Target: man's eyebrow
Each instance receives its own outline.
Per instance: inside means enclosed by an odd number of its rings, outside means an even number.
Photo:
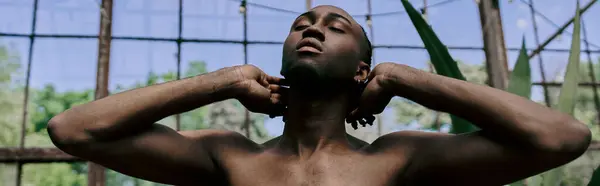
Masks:
[[[327,17],[332,18],[340,18],[344,20],[350,25],[352,25],[352,22],[347,18],[341,15],[336,13],[335,13],[332,12],[328,13]]]
[[[329,13],[328,13],[326,17],[330,18],[334,18],[335,19],[340,18],[347,22],[348,24],[352,25],[352,21],[351,21],[347,18],[340,14],[331,12]],[[314,20],[316,19],[316,15],[315,12],[311,11],[310,11],[303,13],[296,18],[297,19],[302,17],[306,17],[312,20]]]

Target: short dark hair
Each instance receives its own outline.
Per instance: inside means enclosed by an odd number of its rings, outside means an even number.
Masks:
[[[361,30],[362,29],[364,40],[366,46],[360,48],[366,49],[365,54],[365,55],[362,60],[370,66],[372,61],[372,58],[373,48],[371,43],[364,28],[365,27],[360,26]]]

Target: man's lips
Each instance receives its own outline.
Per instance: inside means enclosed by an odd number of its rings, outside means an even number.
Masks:
[[[322,46],[320,42],[315,38],[312,38],[308,37],[310,38],[305,38],[303,39],[297,44],[296,51],[301,52],[322,53]]]

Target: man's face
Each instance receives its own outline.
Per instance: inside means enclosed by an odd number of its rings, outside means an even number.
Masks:
[[[342,80],[352,80],[357,76],[357,72],[361,59],[361,48],[360,44],[363,38],[362,30],[356,21],[345,11],[336,7],[330,6],[319,6],[299,16],[293,23],[289,34],[284,43],[281,75],[292,82],[305,83],[316,83],[326,81],[331,81],[336,82]]]

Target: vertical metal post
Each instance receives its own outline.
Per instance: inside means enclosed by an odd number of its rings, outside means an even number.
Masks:
[[[544,98],[546,105],[546,106],[550,107],[551,106],[551,102],[549,94],[548,87],[545,83],[546,83],[546,79],[544,69],[542,56],[540,51],[538,58],[538,62],[539,68],[541,75]],[[530,10],[532,23],[534,31],[534,35],[535,41],[537,46],[540,46],[539,35],[537,24],[537,22],[535,18],[535,12],[533,2],[533,0],[529,0],[529,5],[528,3]]]
[[[586,51],[588,63],[589,75],[593,83],[592,84],[593,93],[594,105],[597,112],[596,111],[597,118],[597,122],[600,122],[600,99],[598,93],[596,82],[595,71],[594,72],[593,62],[591,56],[589,45],[586,28],[585,24],[583,19],[581,19],[581,23],[583,35],[585,42]]]
[[[178,3],[179,3],[178,20],[178,29],[177,48],[177,57],[176,55],[177,60],[177,64],[176,70],[177,68],[176,76],[176,80],[180,80],[181,76],[181,54],[182,34],[182,11],[183,5],[182,7],[183,0],[179,0]],[[180,114],[176,114],[175,117],[176,130],[179,131],[181,128],[180,120],[181,116]]]
[[[96,100],[108,96],[109,67],[112,33],[112,14],[113,0],[103,0],[100,10],[100,28],[98,38],[98,60],[96,84],[95,97]],[[90,162],[88,164],[88,186],[105,186],[105,171],[104,167],[94,163]]]
[[[309,11],[312,7],[312,0],[306,0],[306,5],[305,3],[306,11]]]
[[[26,74],[26,79],[24,91],[23,105],[21,127],[20,136],[19,147],[22,151],[24,149],[26,132],[27,127],[28,113],[29,92],[30,88],[31,73],[33,52],[34,46],[36,27],[37,14],[38,4],[39,4],[38,0],[34,0],[33,9],[33,15],[31,32],[29,36],[30,41],[28,51],[28,58]],[[23,163],[18,161],[17,166],[17,171],[16,186],[20,186],[22,181],[22,171]]]
[[[248,51],[247,47],[248,43],[247,36],[247,12],[248,12],[246,0],[242,0],[240,7],[240,10],[244,10],[241,12],[243,16],[243,43],[244,63],[245,65],[248,64]],[[250,131],[250,113],[248,109],[245,109],[244,120],[244,124],[245,134],[247,138],[251,138]]]
[[[498,0],[482,0],[478,3],[484,46],[484,50],[485,52],[489,85],[499,89],[506,89],[508,82],[508,68],[505,45]]]
[[[374,43],[374,30],[372,24],[372,2],[371,0],[367,0],[367,10],[366,21],[366,25],[370,33],[369,32],[369,36],[370,38],[372,43]],[[377,136],[381,136],[383,132],[383,113],[376,115],[377,129]],[[372,55],[372,59],[371,66],[375,67],[376,63],[375,55],[375,51],[373,48]]]

